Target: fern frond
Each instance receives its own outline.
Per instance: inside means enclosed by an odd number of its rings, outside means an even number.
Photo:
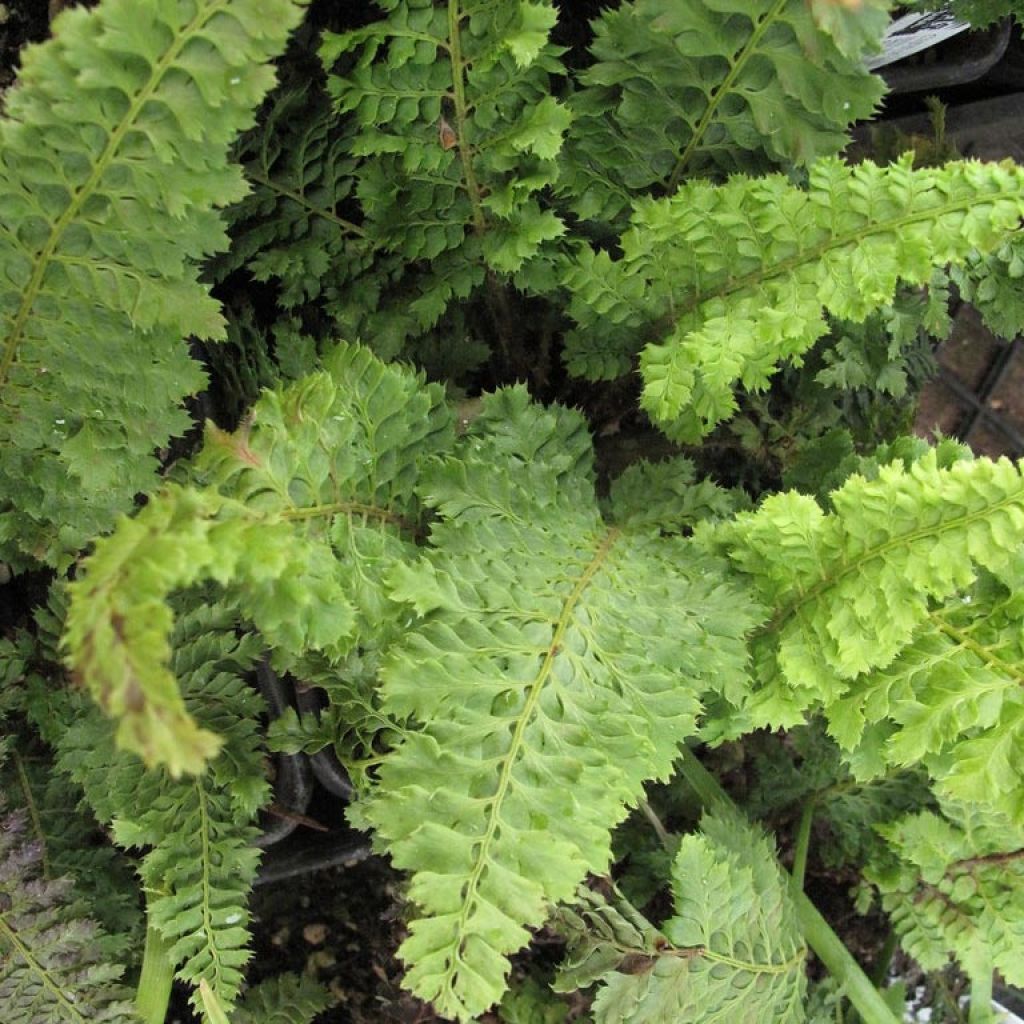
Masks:
[[[359,821],[371,824],[397,867],[414,871],[409,895],[419,910],[399,954],[410,965],[405,984],[445,1015],[468,1021],[502,997],[510,953],[527,942],[528,927],[541,925],[551,903],[569,898],[586,872],[605,870],[610,858],[610,832],[650,778],[667,778],[680,741],[693,732],[701,694],[711,686],[743,685],[745,654],[742,638],[755,619],[743,595],[720,586],[680,537],[661,537],[657,525],[609,526],[600,516],[591,477],[592,449],[584,420],[574,413],[531,406],[524,388],[489,395],[457,455],[428,469],[420,488],[443,520],[430,533],[434,548],[418,563],[394,567],[394,595],[425,616],[422,625],[394,647],[383,669],[383,710],[390,716],[423,724],[382,760],[375,790],[358,808]]]
[[[566,1024],[569,1008],[567,1004],[557,1000],[549,990],[532,977],[527,977],[522,983],[510,989],[502,1000],[497,1012],[501,1024]]]
[[[952,953],[963,964],[982,963],[999,970],[1011,985],[1024,983],[1024,828],[995,813],[956,802],[943,804],[944,816],[929,812],[914,813],[880,830],[889,844],[890,857],[870,866],[865,875],[877,886],[903,948],[927,970],[940,969]]]
[[[216,736],[199,728],[185,710],[169,667],[168,635],[173,617],[165,599],[174,590],[211,578],[227,588],[240,609],[260,629],[282,666],[312,648],[338,659],[359,639],[371,646],[386,642],[391,611],[382,580],[388,564],[408,553],[418,528],[420,505],[414,494],[419,462],[448,446],[454,433],[440,387],[426,386],[410,372],[381,364],[364,349],[340,346],[324,360],[324,370],[260,399],[247,422],[233,435],[209,427],[205,446],[191,472],[199,487],[168,486],[133,520],[124,519],[113,536],[101,540],[86,564],[87,574],[72,585],[66,636],[68,659],[105,711],[118,720],[118,742],[151,764],[165,764],[173,775],[198,772],[220,746]]]
[[[565,148],[566,174],[558,189],[584,218],[614,221],[637,195],[671,193],[687,178],[772,169],[837,153],[848,143],[847,129],[854,121],[871,117],[884,92],[884,82],[864,69],[861,55],[876,48],[889,19],[883,10],[861,20],[862,31],[855,43],[820,29],[805,0],[727,0],[709,6],[701,0],[635,0],[601,14],[594,24],[593,64],[579,76],[584,87],[572,97],[574,123]]]
[[[704,204],[710,196],[686,196],[701,209],[711,233],[677,240],[707,246],[716,221],[739,222],[727,246],[719,245],[711,267],[693,265],[688,279],[695,282],[698,297],[689,301],[670,338],[647,346],[641,358],[645,408],[676,437],[696,440],[736,408],[732,387],[737,382],[750,389],[764,389],[779,360],[798,360],[827,327],[821,311],[855,321],[892,302],[898,284],[927,285],[936,269],[995,248],[1018,229],[1024,206],[1024,172],[1008,164],[951,163],[940,169],[911,170],[909,159],[883,169],[867,162],[852,168],[828,159],[811,168],[809,192],[784,186],[780,178],[754,183],[735,181],[724,187],[710,210]]]
[[[0,818],[0,1003],[3,1007],[5,1024],[127,1024],[136,1020],[130,992],[120,981],[124,968],[115,961],[115,950],[98,925],[87,917],[76,899],[70,879],[46,880],[41,871],[41,846],[25,838],[27,815],[18,811]]]
[[[677,1020],[730,1021],[759,1024],[764,1021],[803,1022],[806,952],[785,878],[765,837],[735,816],[704,817],[700,834],[684,837],[672,868],[674,914],[658,931],[630,908],[618,908],[584,890],[581,908],[561,911],[557,918],[570,936],[570,952],[556,983],[557,990],[567,991],[597,983],[601,985],[593,1005],[595,1024]]]
[[[226,157],[234,133],[252,124],[254,110],[275,78],[269,64],[300,17],[304,0],[193,0],[175,5],[148,0],[105,0],[97,9],[69,9],[57,23],[56,37],[26,52],[18,85],[5,96],[5,117],[0,123],[0,205],[3,211],[0,250],[0,388],[4,399],[0,419],[0,549],[8,562],[35,558],[60,566],[156,483],[154,451],[189,425],[179,401],[200,389],[205,379],[181,340],[189,334],[212,339],[224,333],[218,307],[198,280],[198,261],[227,242],[216,208],[240,199],[246,186]]]
[[[703,534],[750,582],[759,600],[775,611],[770,621],[753,641],[752,653],[759,685],[743,699],[741,719],[748,725],[798,725],[809,708],[823,706],[837,732],[834,716],[861,674],[888,667],[931,620],[933,602],[942,602],[969,588],[982,568],[997,574],[1009,564],[1024,537],[1024,486],[1019,469],[1007,460],[960,462],[941,469],[933,452],[906,467],[897,462],[880,468],[874,481],[854,475],[831,498],[833,512],[825,513],[814,499],[789,492],[769,497],[758,510],[710,528]]]
[[[1019,635],[1021,570],[1019,557],[996,574],[984,573],[973,588],[931,607],[914,640],[892,664],[857,679],[849,694],[829,710],[830,729],[854,755],[867,733],[874,748],[877,767],[927,764],[940,797],[997,808],[1016,823],[1024,823],[1024,776],[1020,768],[1024,745],[1024,648]]]
[[[952,276],[964,300],[970,302],[980,313],[986,326],[996,334],[1010,340],[1018,336],[1024,322],[1024,239],[1016,235],[990,255],[977,254],[968,260],[963,267],[955,269]]]
[[[344,204],[352,199],[357,161],[348,153],[349,141],[338,128],[338,119],[322,92],[288,89],[277,96],[258,128],[244,138],[235,151],[253,191],[225,213],[232,239],[231,249],[211,263],[211,272],[217,281],[245,266],[256,281],[277,283],[279,305],[288,310],[322,296],[331,301],[349,279],[366,268],[372,251],[362,227],[345,217]]]
[[[287,974],[268,979],[248,990],[239,1002],[231,1019],[232,1024],[310,1024],[314,1017],[331,1005],[332,1001],[326,990],[310,978]]]
[[[861,866],[869,861],[881,842],[875,826],[891,822],[912,810],[928,805],[928,779],[921,770],[897,772],[860,782],[853,777],[849,766],[843,763],[841,749],[827,736],[822,720],[816,720],[809,726],[788,731],[782,744],[774,736],[764,737],[763,746],[754,737],[756,783],[744,805],[755,816],[764,817],[781,809],[800,810],[813,803],[815,825],[824,824],[828,837],[815,845],[817,854],[828,867]]]
[[[248,960],[248,898],[261,853],[251,843],[258,833],[252,821],[269,796],[258,729],[261,702],[257,692],[243,680],[261,652],[257,638],[236,636],[234,610],[222,604],[201,604],[177,620],[171,643],[173,654],[171,668],[179,680],[189,714],[222,739],[221,752],[201,777],[175,780],[166,769],[146,770],[136,757],[115,747],[114,725],[94,707],[82,706],[59,745],[59,767],[84,787],[87,800],[102,821],[111,823],[115,840],[124,847],[147,848],[139,869],[147,892],[148,922],[163,934],[180,978],[194,985],[204,977],[223,1004],[232,1006],[242,982],[241,969]]]
[[[388,0],[377,5],[388,13],[383,20],[344,34],[327,33],[320,53],[329,72],[341,58],[355,64],[344,75],[331,74],[328,85],[340,111],[350,113],[356,123],[351,152],[363,159],[358,168],[358,197],[365,217],[363,228],[383,253],[400,255],[401,260],[374,269],[369,290],[378,290],[378,309],[367,318],[367,288],[357,282],[349,312],[360,312],[359,335],[370,343],[381,332],[420,333],[436,324],[453,298],[469,296],[493,274],[512,274],[565,230],[562,221],[541,203],[538,194],[558,176],[557,156],[570,120],[568,109],[550,93],[550,76],[564,74],[557,48],[547,41],[557,15],[550,0],[522,0],[499,4],[486,0],[449,0],[444,4]]]
[[[813,165],[807,191],[793,186],[782,175],[753,180],[737,177],[722,186],[690,183],[669,199],[639,203],[621,243],[621,260],[584,248],[564,278],[573,295],[570,312],[580,327],[569,337],[567,359],[571,372],[599,378],[622,373],[643,341],[660,335],[664,340],[647,344],[640,361],[645,384],[643,405],[673,438],[695,441],[736,409],[733,386],[763,389],[781,361],[797,361],[827,329],[823,312],[855,322],[892,303],[898,284],[928,285],[936,269],[997,248],[1017,231],[1024,205],[1024,172],[1010,165],[956,162],[939,169],[912,170],[907,160],[882,168],[868,162],[851,168],[832,158]]]

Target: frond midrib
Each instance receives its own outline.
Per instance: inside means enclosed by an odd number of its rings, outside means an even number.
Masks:
[[[513,769],[523,746],[526,730],[531,721],[566,632],[571,624],[574,612],[585,591],[606,560],[613,546],[621,535],[621,529],[612,527],[607,530],[593,557],[579,577],[564,603],[556,623],[547,652],[530,687],[522,712],[518,717],[509,747],[502,761],[497,790],[490,802],[486,829],[483,836],[476,845],[475,861],[466,886],[461,913],[454,932],[457,947],[461,944],[466,927],[468,915],[488,859],[489,848],[494,838],[500,818],[502,805],[508,792]],[[444,991],[453,992],[453,980],[458,968],[458,956],[449,959],[443,983]]]
[[[780,16],[782,10],[790,0],[776,0],[775,6],[770,10],[761,23],[756,25],[746,44],[732,63],[728,73],[711,99],[689,142],[676,162],[665,186],[668,192],[674,192],[678,187],[683,174],[691,158],[703,139],[725,97],[731,94],[732,87],[760,43],[764,35]]]

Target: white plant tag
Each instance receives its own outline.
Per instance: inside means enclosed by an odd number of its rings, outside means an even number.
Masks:
[[[889,65],[937,44],[970,28],[969,24],[956,18],[949,9],[938,11],[904,15],[893,22],[883,38],[883,52],[867,60],[866,65],[870,70]]]

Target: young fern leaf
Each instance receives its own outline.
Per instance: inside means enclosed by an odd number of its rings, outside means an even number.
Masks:
[[[332,1004],[332,1000],[324,988],[311,979],[303,976],[285,974],[266,980],[250,988],[241,999],[231,1018],[231,1024],[308,1024],[320,1013]]]
[[[267,62],[281,50],[299,18],[304,0],[193,0],[173,5],[147,0],[105,0],[96,9],[69,9],[56,24],[56,38],[26,51],[18,85],[5,97],[5,116],[0,122],[0,265],[0,494],[0,557],[20,565],[33,558],[61,566],[155,483],[155,450],[189,425],[179,401],[200,389],[205,378],[181,341],[186,335],[220,338],[224,329],[216,304],[198,281],[198,261],[228,243],[216,210],[244,195],[244,180],[226,158],[234,134],[252,123],[254,109],[275,79]]]
[[[763,389],[781,361],[797,361],[828,328],[823,312],[856,322],[892,302],[899,283],[927,286],[937,269],[998,248],[1017,231],[1024,206],[1024,171],[1007,164],[952,163],[941,169],[912,170],[908,159],[884,168],[867,162],[852,168],[831,157],[813,165],[807,190],[794,187],[781,175],[752,180],[737,176],[724,185],[688,184],[668,199],[638,203],[631,228],[621,238],[621,260],[583,247],[564,279],[573,294],[570,313],[580,326],[569,338],[567,358],[571,372],[597,378],[623,374],[642,341],[660,335],[642,351],[643,407],[675,439],[695,441],[735,411],[734,386]]]
[[[240,639],[235,632],[235,612],[229,605],[201,603],[175,623],[171,668],[181,685],[188,712],[222,739],[219,755],[200,778],[174,779],[166,769],[146,770],[136,757],[116,748],[113,724],[84,702],[59,744],[59,767],[84,787],[87,801],[103,823],[110,822],[115,840],[122,846],[146,848],[139,870],[147,893],[148,924],[162,932],[179,978],[194,985],[204,977],[221,1003],[232,1006],[242,983],[242,968],[249,959],[248,898],[261,853],[252,845],[257,833],[254,818],[269,797],[258,724],[263,702],[244,678],[260,655],[260,640],[251,634]]]
[[[551,95],[550,76],[563,74],[558,49],[546,40],[557,16],[550,0],[515,0],[497,5],[489,0],[450,0],[437,6],[428,0],[388,0],[377,4],[387,12],[386,19],[343,34],[327,33],[320,53],[329,72],[342,57],[355,56],[355,67],[341,75],[330,75],[329,88],[341,112],[351,112],[356,125],[351,153],[364,159],[358,169],[358,195],[365,215],[364,230],[383,252],[401,257],[374,270],[372,288],[379,291],[384,279],[403,308],[398,316],[384,304],[377,315],[366,318],[367,288],[358,283],[352,297],[352,322],[366,339],[375,338],[379,321],[393,334],[400,319],[408,332],[419,333],[436,324],[454,297],[465,298],[490,278],[493,295],[498,274],[514,273],[546,243],[565,232],[561,219],[540,204],[538,194],[558,176],[556,158],[570,120],[567,108]]]
[[[17,812],[0,817],[0,998],[5,1024],[128,1024],[137,1020],[131,1001],[131,993],[120,980],[124,968],[113,959],[114,949],[97,924],[86,916],[69,879],[47,880],[43,874],[41,845],[26,838],[27,814]]]
[[[389,616],[395,615],[380,578],[391,561],[406,557],[418,530],[419,504],[413,492],[421,460],[447,447],[454,434],[440,387],[426,386],[413,373],[378,362],[363,348],[340,346],[325,358],[323,370],[262,398],[238,432],[228,435],[212,427],[190,473],[196,486],[168,485],[135,519],[123,520],[113,535],[100,541],[86,564],[87,573],[73,584],[66,634],[68,660],[106,712],[118,720],[118,742],[151,764],[165,764],[173,775],[199,772],[218,747],[216,736],[199,729],[184,709],[169,664],[168,635],[173,615],[165,601],[171,592],[209,578],[221,584],[272,647],[281,668],[313,648],[336,660],[361,641],[372,646],[387,640]]]
[[[977,254],[961,267],[955,269],[951,275],[959,290],[962,298],[973,305],[980,313],[987,327],[1002,338],[1012,339],[1017,336],[1024,318],[1024,237],[1018,234],[993,253],[985,255]]]
[[[823,707],[837,733],[844,699],[859,687],[862,674],[887,667],[926,630],[934,617],[934,605],[970,588],[981,568],[997,574],[1009,564],[1024,538],[1024,486],[1019,469],[1007,460],[962,462],[940,469],[934,451],[907,467],[897,462],[880,468],[874,481],[855,475],[831,495],[832,512],[826,513],[813,498],[790,492],[768,497],[757,511],[707,529],[700,536],[713,549],[727,556],[773,615],[751,642],[758,687],[733,702],[741,709],[737,719],[712,724],[732,735],[765,725],[786,727],[801,723],[808,709]]]
[[[580,908],[567,908],[556,915],[557,926],[570,940],[569,954],[556,980],[556,991],[571,991],[597,983],[601,986],[593,1003],[594,1024],[639,1024],[650,1021],[731,1021],[758,1024],[768,1020],[798,1024],[803,1021],[806,952],[785,878],[767,839],[737,816],[704,816],[700,834],[684,837],[672,867],[674,914],[658,931],[629,906],[613,906],[588,890],[581,890]]]
[[[397,867],[414,871],[409,895],[419,910],[399,954],[410,965],[404,984],[447,1016],[468,1021],[502,998],[510,953],[524,945],[555,902],[568,899],[587,872],[602,872],[610,861],[610,830],[641,795],[644,780],[668,777],[681,740],[694,732],[702,693],[712,685],[743,685],[745,653],[742,637],[755,620],[744,595],[721,586],[682,538],[661,536],[657,525],[630,526],[630,508],[616,507],[620,525],[608,525],[599,514],[591,473],[592,449],[585,423],[578,414],[532,406],[523,387],[489,395],[456,456],[428,468],[420,489],[443,521],[432,529],[433,548],[419,563],[395,566],[393,595],[423,615],[423,624],[394,647],[382,670],[383,710],[393,717],[423,724],[383,759],[374,793],[357,807],[359,821],[370,824]]]
[[[925,810],[878,829],[888,842],[888,856],[880,856],[864,873],[878,888],[902,947],[926,970],[941,970],[952,953],[972,974],[976,964],[986,971],[999,970],[1009,984],[1024,984],[1024,828],[997,813],[957,802],[944,803],[942,816]]]
[[[937,793],[943,798],[996,808],[1017,824],[1024,824],[1024,646],[1020,637],[1022,566],[1019,556],[997,573],[983,573],[974,587],[939,604],[933,603],[913,642],[889,665],[858,678],[848,694],[829,709],[830,729],[864,771],[921,763],[928,765]]]
[[[805,0],[636,0],[605,12],[594,22],[593,64],[579,76],[583,86],[570,101],[575,120],[565,148],[565,175],[558,188],[581,217],[615,221],[639,194],[671,194],[685,179],[801,164],[841,151],[848,142],[847,129],[854,121],[871,117],[884,92],[884,82],[864,69],[861,55],[876,48],[889,17],[872,17],[869,29],[843,51],[834,37],[818,28]]]

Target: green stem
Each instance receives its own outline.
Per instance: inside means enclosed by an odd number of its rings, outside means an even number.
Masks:
[[[812,796],[807,801],[803,809],[800,820],[796,840],[792,873],[793,885],[802,892],[804,888],[807,862],[812,826],[816,807],[816,799]]]
[[[970,996],[968,1024],[992,1024],[995,1018],[992,1007],[993,993],[993,975],[994,971],[991,963],[985,963],[982,968],[970,971]]]
[[[864,1024],[900,1024],[897,1019],[846,947],[807,897],[794,887],[792,893],[802,932],[808,944],[843,989],[846,996],[860,1014]],[[681,773],[707,808],[722,805],[735,809],[735,804],[724,790],[690,750],[684,746],[679,763]]]
[[[475,175],[472,149],[468,135],[468,106],[465,93],[464,71],[466,65],[461,53],[461,22],[463,14],[460,8],[460,0],[448,0],[448,18],[449,52],[453,84],[454,126],[459,156],[462,165],[467,194],[471,205],[475,232],[480,235],[486,230],[486,221],[482,206],[480,188]]]
[[[169,958],[169,946],[158,930],[150,922],[147,927],[142,968],[137,988],[135,1001],[136,1009],[142,1024],[162,1024],[166,1018],[174,973],[174,965]]]
[[[890,930],[872,968],[870,977],[873,983],[880,989],[885,986],[892,959],[898,946],[898,938],[895,930]]]
[[[652,827],[663,847],[671,853],[673,845],[671,836],[650,804],[645,799],[640,801],[639,807],[646,818]]]

